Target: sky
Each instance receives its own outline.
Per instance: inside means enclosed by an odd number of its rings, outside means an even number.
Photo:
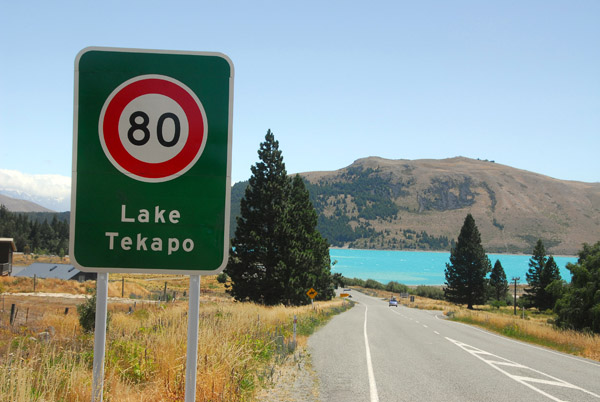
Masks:
[[[232,183],[250,178],[250,167],[258,161],[257,149],[270,128],[279,142],[288,173],[341,169],[361,157],[376,156],[392,159],[440,159],[461,156],[484,159],[565,180],[600,183],[600,2],[594,1],[368,1],[179,1],[17,1],[0,0],[0,191],[22,182],[14,177],[28,177],[23,183],[64,177],[58,186],[38,186],[50,192],[55,187],[64,193],[72,167],[74,59],[79,51],[88,46],[220,52],[228,55],[235,67],[233,121]]]

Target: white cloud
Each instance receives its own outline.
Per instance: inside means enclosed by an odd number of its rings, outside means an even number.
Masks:
[[[71,178],[64,176],[52,174],[27,174],[14,170],[0,169],[0,191],[15,197],[31,200],[49,208],[54,209],[59,205],[63,205],[68,206],[70,202],[71,188]]]

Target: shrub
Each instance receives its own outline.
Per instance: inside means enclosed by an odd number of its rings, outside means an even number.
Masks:
[[[399,283],[395,281],[391,281],[386,284],[385,289],[388,291],[395,293],[408,293],[408,288],[406,285]]]
[[[494,308],[498,309],[501,307],[505,307],[507,306],[507,302],[504,300],[494,300],[490,302],[490,306],[494,307]]]
[[[382,290],[384,290],[384,285],[379,282],[372,279],[367,279],[364,286],[366,288]]]
[[[428,286],[420,285],[416,288],[414,293],[418,296],[438,300],[444,300],[444,291],[438,287],[432,286]]]
[[[224,272],[221,272],[217,277],[217,281],[222,284],[225,284],[229,279],[228,275]]]
[[[85,302],[77,306],[77,311],[79,318],[79,322],[84,332],[89,333],[94,332],[95,328],[96,304],[97,304],[96,293],[95,293],[89,298],[87,298]],[[107,315],[107,331],[110,320],[110,312]]]
[[[365,281],[361,279],[357,278],[348,278],[344,277],[343,280],[344,282],[344,286],[358,286],[365,287]]]

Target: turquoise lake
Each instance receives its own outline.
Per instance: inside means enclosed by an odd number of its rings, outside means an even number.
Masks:
[[[394,281],[408,285],[443,285],[445,281],[444,271],[450,257],[450,252],[431,252],[375,250],[341,249],[330,249],[331,262],[338,260],[332,268],[332,273],[341,273],[344,277],[365,279],[373,279],[384,284]],[[500,260],[509,281],[514,277],[520,277],[519,283],[526,284],[526,273],[529,268],[528,263],[532,255],[487,254],[493,266],[496,260]],[[566,267],[567,263],[577,263],[577,257],[553,256],[559,268],[562,278],[568,282],[572,279],[570,272]]]

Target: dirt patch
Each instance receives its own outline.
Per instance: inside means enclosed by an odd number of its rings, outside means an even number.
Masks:
[[[272,384],[259,392],[255,401],[268,402],[320,402],[318,378],[312,367],[310,355],[306,351],[304,347],[299,347],[296,351],[293,356],[288,357],[287,361],[281,366],[277,368],[272,379]]]

